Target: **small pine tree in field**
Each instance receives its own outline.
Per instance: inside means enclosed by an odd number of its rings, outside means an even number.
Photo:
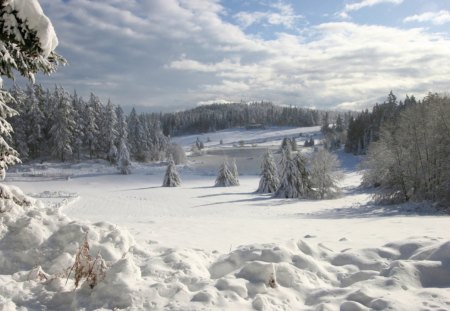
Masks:
[[[290,139],[291,149],[293,151],[297,151],[298,149],[298,147],[295,137],[293,137]]]
[[[181,180],[178,173],[176,169],[176,166],[172,158],[173,157],[169,157],[169,161],[166,172],[164,178],[163,185],[161,186],[166,187],[177,187],[181,185]]]
[[[219,169],[218,175],[215,182],[215,186],[218,187],[226,187],[233,186],[234,184],[234,177],[231,172],[228,164],[226,160],[222,163],[222,164]]]
[[[131,173],[130,166],[131,166],[130,155],[124,138],[122,137],[121,141],[119,145],[118,156],[117,163],[120,173],[126,175]]]
[[[282,149],[281,170],[282,174],[281,175],[281,180],[280,185],[275,194],[276,197],[285,198],[299,198],[300,194],[298,190],[298,186],[299,174],[296,164],[290,152],[290,148]]]
[[[271,152],[269,150],[264,154],[263,161],[261,167],[261,177],[259,185],[257,192],[262,193],[275,193],[279,186],[279,180],[275,162]]]
[[[230,166],[230,171],[233,177],[232,184],[232,186],[238,186],[240,184],[239,181],[239,175],[235,159],[233,159]]]

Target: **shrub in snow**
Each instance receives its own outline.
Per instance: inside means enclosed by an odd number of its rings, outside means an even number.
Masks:
[[[279,180],[275,162],[271,152],[267,150],[263,157],[263,161],[261,165],[261,177],[259,185],[257,192],[262,193],[275,193],[279,186]]]
[[[219,169],[218,175],[215,182],[215,186],[218,187],[220,186],[223,187],[233,186],[236,185],[236,181],[230,169],[228,162],[225,159]]]
[[[108,159],[112,165],[116,164],[118,156],[118,152],[117,147],[113,144],[112,143],[109,151],[108,154]]]
[[[90,249],[87,234],[86,234],[85,238],[77,253],[76,252],[75,262],[70,271],[68,277],[69,278],[72,271],[74,272],[75,282],[75,287],[77,288],[82,280],[85,279],[90,288],[94,288],[97,283],[103,279],[105,275],[107,268],[105,262],[99,252],[94,259],[90,254]]]
[[[314,153],[311,159],[311,169],[310,171],[312,184],[315,190],[317,195],[320,199],[324,199],[326,197],[331,197],[339,192],[338,180],[339,181],[340,174],[338,170],[339,166],[339,161],[336,155],[331,153],[324,149]]]
[[[181,180],[178,173],[176,169],[175,163],[171,157],[169,157],[169,161],[164,178],[163,185],[161,186],[166,187],[177,187],[181,185]]]
[[[131,172],[130,168],[131,164],[129,152],[124,138],[122,138],[120,143],[119,146],[117,162],[118,168],[121,174],[130,174]]]
[[[168,152],[168,157],[172,157],[173,160],[176,165],[182,164],[186,163],[187,159],[184,150],[181,145],[174,143],[173,143],[168,147],[167,154]]]

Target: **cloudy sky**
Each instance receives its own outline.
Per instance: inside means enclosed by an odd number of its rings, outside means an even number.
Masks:
[[[442,0],[248,0],[41,0],[44,11],[52,20],[60,41],[57,51],[68,59],[69,64],[50,77],[40,77],[39,81],[49,87],[55,83],[63,85],[67,89],[76,89],[85,97],[91,90],[105,100],[109,98],[116,104],[139,107],[148,110],[176,110],[210,102],[253,101],[265,100],[281,104],[325,108],[360,109],[381,101],[391,89],[401,98],[406,94],[424,95],[429,91],[446,92],[450,85],[450,1]]]

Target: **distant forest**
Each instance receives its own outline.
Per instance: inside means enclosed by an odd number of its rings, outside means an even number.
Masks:
[[[37,159],[78,160],[85,158],[103,158],[113,162],[120,148],[122,140],[129,151],[132,160],[148,162],[165,160],[169,151],[173,149],[169,137],[184,134],[204,133],[236,127],[259,126],[312,126],[322,124],[324,119],[332,121],[337,120],[338,112],[292,107],[284,107],[265,102],[252,103],[216,104],[201,106],[188,110],[171,113],[139,113],[134,108],[126,115],[121,107],[113,104],[109,101],[105,104],[92,92],[87,100],[78,96],[76,90],[71,94],[58,85],[53,90],[45,89],[38,83],[22,89],[16,86],[10,91],[14,99],[9,105],[19,113],[9,119],[14,129],[10,138],[12,146],[17,150],[22,161]],[[346,113],[342,117],[348,123],[352,114]]]

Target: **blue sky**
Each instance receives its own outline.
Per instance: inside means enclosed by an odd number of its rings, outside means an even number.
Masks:
[[[255,101],[268,100],[278,104],[323,108],[362,109],[380,101],[391,89],[401,98],[408,94],[422,96],[430,91],[446,93],[450,85],[450,1],[398,0],[348,0],[344,1],[294,0],[267,1],[263,0],[95,0],[41,0],[44,11],[52,21],[60,41],[57,51],[68,59],[69,64],[50,77],[39,76],[37,80],[50,88],[54,83],[63,85],[68,90],[75,89],[85,97],[92,91],[106,101],[109,97],[114,103],[127,107],[135,106],[142,110],[177,110],[211,102]]]

